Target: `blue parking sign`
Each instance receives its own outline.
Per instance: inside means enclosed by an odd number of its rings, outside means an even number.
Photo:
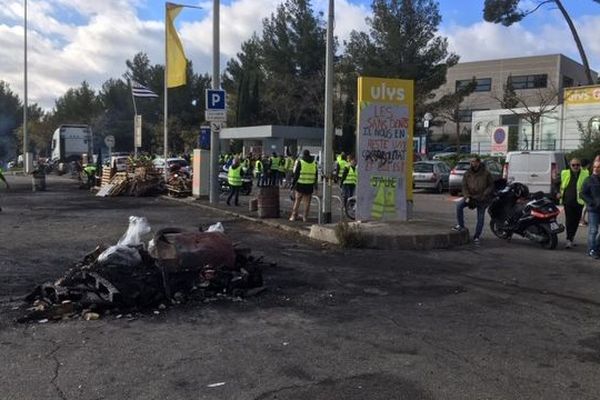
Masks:
[[[225,100],[225,90],[220,90],[206,89],[206,110],[225,110],[226,103]]]

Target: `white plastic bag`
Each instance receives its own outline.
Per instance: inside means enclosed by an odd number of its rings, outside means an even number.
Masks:
[[[146,218],[142,217],[130,216],[129,219],[129,226],[125,234],[121,238],[117,244],[127,246],[135,246],[139,245],[143,243],[141,237],[151,231],[151,228]]]
[[[217,222],[217,223],[210,226],[207,230],[207,232],[217,232],[224,233],[224,228],[221,222]]]
[[[112,264],[126,266],[136,266],[142,262],[141,256],[136,246],[143,245],[142,236],[150,232],[151,228],[146,218],[142,217],[130,216],[128,228],[126,232],[120,239],[116,245],[110,247],[100,254],[97,261],[102,264]]]

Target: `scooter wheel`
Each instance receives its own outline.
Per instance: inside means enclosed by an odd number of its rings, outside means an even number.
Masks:
[[[553,233],[548,225],[541,225],[543,226],[539,226],[540,233],[543,237],[544,235],[544,240],[540,243],[543,248],[550,250],[552,250],[556,248],[558,243],[558,238],[556,233]]]
[[[499,220],[493,218],[490,222],[490,228],[494,235],[499,238],[505,240],[510,239],[510,233],[506,231],[506,230],[502,228],[503,224],[503,222]]]

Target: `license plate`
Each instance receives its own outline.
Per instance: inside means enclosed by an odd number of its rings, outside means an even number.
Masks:
[[[564,229],[564,227],[560,224],[556,222],[551,222],[550,225],[551,231],[554,232],[562,232]]]

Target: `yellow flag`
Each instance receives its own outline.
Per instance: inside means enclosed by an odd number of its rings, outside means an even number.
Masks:
[[[181,86],[186,84],[186,70],[187,62],[181,41],[174,26],[174,20],[180,12],[183,7],[172,3],[166,3],[166,52],[167,74],[167,87],[170,88]]]

